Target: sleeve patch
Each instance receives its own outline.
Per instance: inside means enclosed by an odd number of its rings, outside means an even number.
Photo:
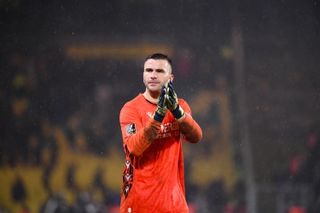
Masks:
[[[136,127],[134,123],[130,123],[132,124],[128,124],[126,127],[126,131],[127,135],[131,135],[136,133]]]

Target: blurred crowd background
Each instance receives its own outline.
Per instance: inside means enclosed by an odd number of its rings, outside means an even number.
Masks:
[[[144,90],[142,79],[144,57],[155,52],[164,52],[173,58],[174,83],[179,97],[183,97],[191,106],[195,118],[203,128],[204,137],[201,143],[193,145],[184,142],[185,170],[187,199],[192,213],[243,213],[247,212],[270,213],[314,213],[320,211],[320,53],[320,0],[220,1],[196,0],[83,1],[0,0],[1,45],[0,53],[0,212],[77,212],[119,212],[120,195],[124,157],[118,115],[123,104]],[[249,174],[254,185],[254,200],[247,199]],[[255,202],[255,209],[249,209],[250,202]],[[248,175],[248,159],[251,170]]]

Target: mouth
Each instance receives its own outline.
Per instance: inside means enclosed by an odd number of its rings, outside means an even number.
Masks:
[[[148,82],[148,85],[153,86],[159,85],[161,83],[159,82]]]

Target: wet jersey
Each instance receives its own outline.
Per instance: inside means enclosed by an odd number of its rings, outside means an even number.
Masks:
[[[183,213],[188,212],[188,208],[185,197],[184,180],[184,170],[181,137],[181,126],[168,109],[164,119],[161,124],[153,119],[152,116],[157,107],[156,105],[146,100],[142,94],[139,95],[124,105],[120,113],[120,124],[122,133],[124,150],[126,154],[126,160],[123,175],[123,185],[121,197],[121,213]],[[186,116],[185,120],[187,120],[191,129],[196,133],[202,135],[201,129],[196,122],[192,119],[190,107],[183,99],[179,99],[179,104],[185,112]],[[157,128],[157,133],[153,140],[149,141],[145,130],[148,126],[151,128]]]

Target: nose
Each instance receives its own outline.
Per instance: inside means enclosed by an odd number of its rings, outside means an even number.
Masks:
[[[150,77],[152,78],[150,79],[156,79],[157,77],[157,73],[154,71],[152,72]]]

